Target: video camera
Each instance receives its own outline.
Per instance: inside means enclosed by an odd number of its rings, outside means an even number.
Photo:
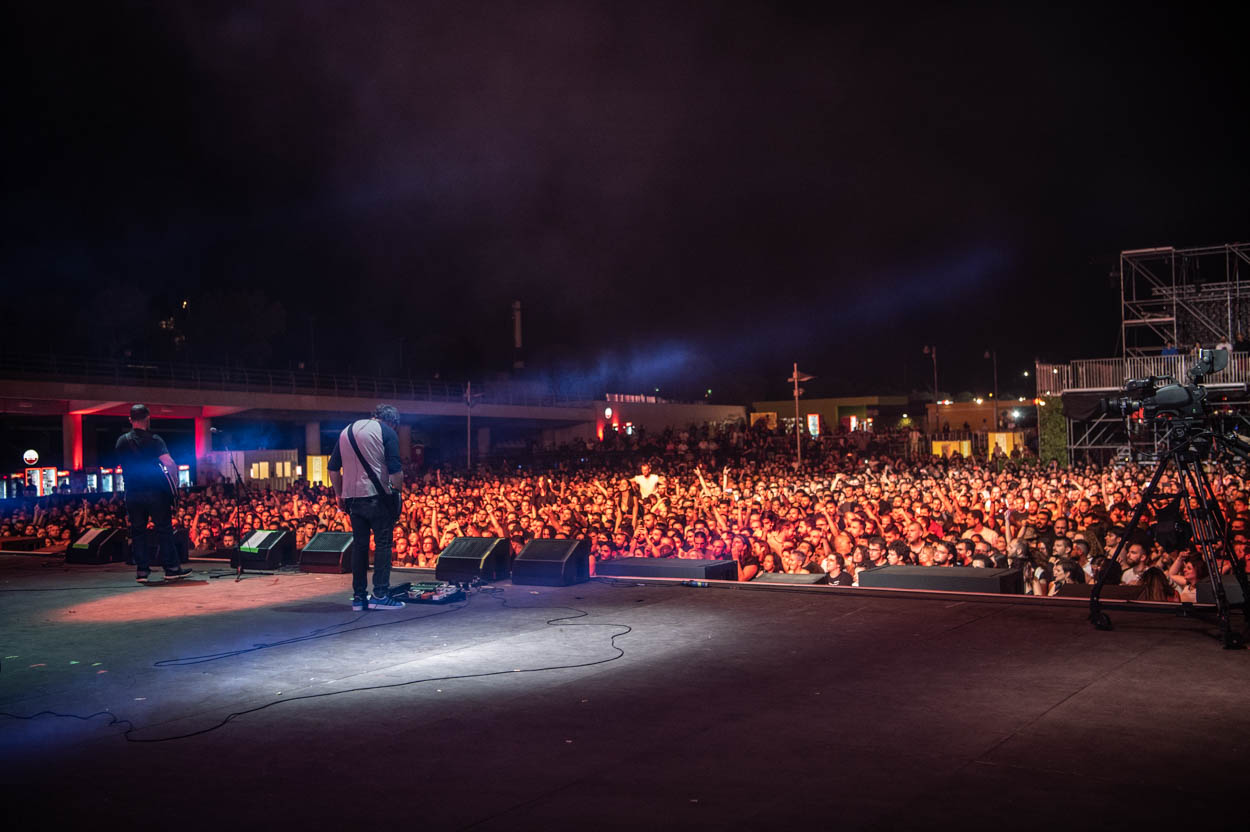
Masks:
[[[1126,382],[1122,397],[1102,400],[1102,412],[1117,413],[1125,417],[1140,411],[1147,420],[1163,415],[1176,418],[1201,419],[1206,417],[1207,389],[1201,384],[1207,375],[1226,369],[1229,359],[1227,349],[1199,349],[1197,361],[1187,370],[1189,384],[1181,384],[1171,376],[1152,376],[1142,379],[1131,379]]]

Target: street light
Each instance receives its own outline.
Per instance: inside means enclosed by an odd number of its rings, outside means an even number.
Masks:
[[[923,354],[931,357],[933,368],[933,381],[934,397],[935,403],[938,399],[938,386],[937,363],[936,357],[937,353],[935,345],[925,345],[922,350]]]
[[[938,422],[937,405],[939,404],[938,397],[938,371],[937,373],[936,345],[924,345],[922,353],[930,357],[932,361],[933,371],[933,391],[935,408],[934,413],[935,420],[934,429],[935,434]]]
[[[472,471],[472,437],[471,410],[477,400],[484,394],[472,392],[471,381],[465,383],[464,399],[466,403],[466,463],[469,470]]]
[[[993,393],[994,405],[993,409],[994,419],[994,430],[997,431],[999,427],[998,414],[998,390],[997,361],[996,350],[991,349],[987,349],[984,354],[984,358],[993,360],[993,373],[994,389]]]
[[[793,375],[787,381],[792,382],[795,407],[796,453],[796,471],[801,465],[801,424],[799,412],[799,397],[803,391],[798,386],[800,382],[811,380],[815,377],[799,372],[797,363],[793,363]]]

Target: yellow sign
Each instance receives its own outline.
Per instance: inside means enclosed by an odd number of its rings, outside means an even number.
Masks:
[[[954,453],[958,453],[965,458],[971,456],[971,440],[934,440],[932,443],[932,452],[933,456],[948,457]]]
[[[1012,432],[988,432],[988,442],[989,452],[992,457],[995,445],[1001,447],[1004,454],[1009,455],[1018,446],[1023,444],[1020,438],[1020,434]]]
[[[754,412],[750,414],[750,426],[753,427],[760,421],[764,421],[769,430],[774,430],[777,428],[778,420],[778,414],[775,412]]]
[[[307,483],[313,484],[330,485],[328,466],[329,455],[308,455],[306,461]]]

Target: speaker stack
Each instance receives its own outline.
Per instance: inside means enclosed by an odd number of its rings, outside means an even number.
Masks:
[[[67,549],[66,562],[77,564],[98,564],[127,561],[128,538],[125,530],[118,528],[90,528]]]
[[[351,548],[353,536],[350,532],[330,532],[319,532],[300,550],[299,565],[304,572],[342,574],[351,573]]]
[[[285,530],[257,530],[241,543],[232,565],[246,570],[273,570],[286,563],[294,562],[294,546],[292,534]]]
[[[589,581],[590,542],[584,540],[551,539],[534,539],[525,546],[512,565],[512,583],[518,585],[564,586]]]
[[[471,537],[457,537],[439,555],[435,569],[436,580],[454,583],[469,583],[475,578],[485,581],[499,580],[508,577],[510,566],[510,542],[503,538]]]

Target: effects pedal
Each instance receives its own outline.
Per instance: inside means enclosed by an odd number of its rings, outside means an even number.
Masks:
[[[405,603],[444,604],[464,600],[466,596],[462,589],[456,585],[445,581],[431,581],[425,582],[412,583],[403,597]]]

